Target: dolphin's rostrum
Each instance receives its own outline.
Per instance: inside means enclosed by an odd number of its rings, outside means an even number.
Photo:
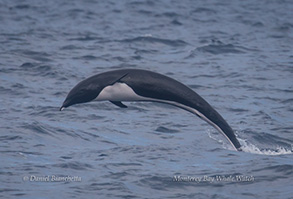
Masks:
[[[145,70],[135,69],[123,69],[119,70],[110,71],[95,75],[84,80],[77,84],[69,93],[60,109],[61,110],[75,104],[89,102],[95,100],[99,101],[108,100],[119,107],[126,108],[127,106],[120,101],[150,101],[170,104],[186,110],[198,116],[213,126],[224,135],[236,150],[241,150],[241,146],[231,128],[228,124],[216,110],[199,95],[187,86],[171,78],[161,74]]]

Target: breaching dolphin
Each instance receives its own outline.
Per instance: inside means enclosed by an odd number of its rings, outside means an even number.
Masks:
[[[235,150],[241,151],[241,146],[232,129],[219,113],[206,101],[194,91],[185,85],[171,78],[161,74],[145,70],[135,69],[122,69],[120,70],[114,70],[95,75],[84,80],[77,84],[69,93],[60,109],[60,111],[67,107],[75,104],[84,103],[92,101],[101,101],[108,100],[114,104],[122,108],[126,108],[128,107],[121,102],[123,101],[149,101],[170,104],[188,111],[196,115],[210,124],[225,136],[235,149]]]

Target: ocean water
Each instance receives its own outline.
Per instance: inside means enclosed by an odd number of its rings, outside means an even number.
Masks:
[[[93,1],[72,1],[0,0],[0,92],[1,96],[0,119],[0,195],[4,198],[177,198],[216,198],[223,199],[246,198],[293,198],[293,148],[293,5],[291,0],[271,1],[267,0],[227,1],[179,1],[165,0]],[[133,68],[146,69],[167,75],[187,85],[203,97],[224,117],[234,130],[243,147],[243,152],[236,152],[214,128],[190,113],[168,105],[149,103],[130,102],[127,109],[121,109],[108,102],[95,102],[73,106],[62,112],[58,111],[69,90],[80,81],[94,74],[121,68]]]

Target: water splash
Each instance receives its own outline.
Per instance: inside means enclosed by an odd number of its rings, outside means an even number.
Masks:
[[[245,152],[254,154],[265,155],[276,155],[293,154],[293,146],[292,144],[291,149],[279,146],[274,149],[260,149],[260,148],[244,139],[237,137],[237,138],[239,141],[240,142],[242,151]],[[215,134],[213,134],[213,130],[208,130],[208,133],[209,137],[221,144],[223,147],[224,148],[230,150],[234,150],[234,148],[229,143],[224,141],[222,138]]]
[[[291,149],[287,149],[283,147],[279,146],[275,148],[277,149],[261,149],[254,145],[243,139],[238,138],[239,141],[242,146],[242,150],[245,152],[256,154],[265,155],[280,155],[289,154],[293,154],[292,146]]]

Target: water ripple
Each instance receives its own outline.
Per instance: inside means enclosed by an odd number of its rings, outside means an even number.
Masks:
[[[174,40],[158,38],[150,36],[140,36],[130,39],[125,39],[118,41],[120,42],[133,43],[137,42],[146,43],[158,43],[170,46],[177,47],[185,46],[188,44],[185,41],[181,40]]]
[[[64,163],[55,164],[52,166],[56,167],[68,169],[79,170],[86,170],[95,168],[91,165],[86,163],[76,162],[78,161],[74,161],[70,162]]]

